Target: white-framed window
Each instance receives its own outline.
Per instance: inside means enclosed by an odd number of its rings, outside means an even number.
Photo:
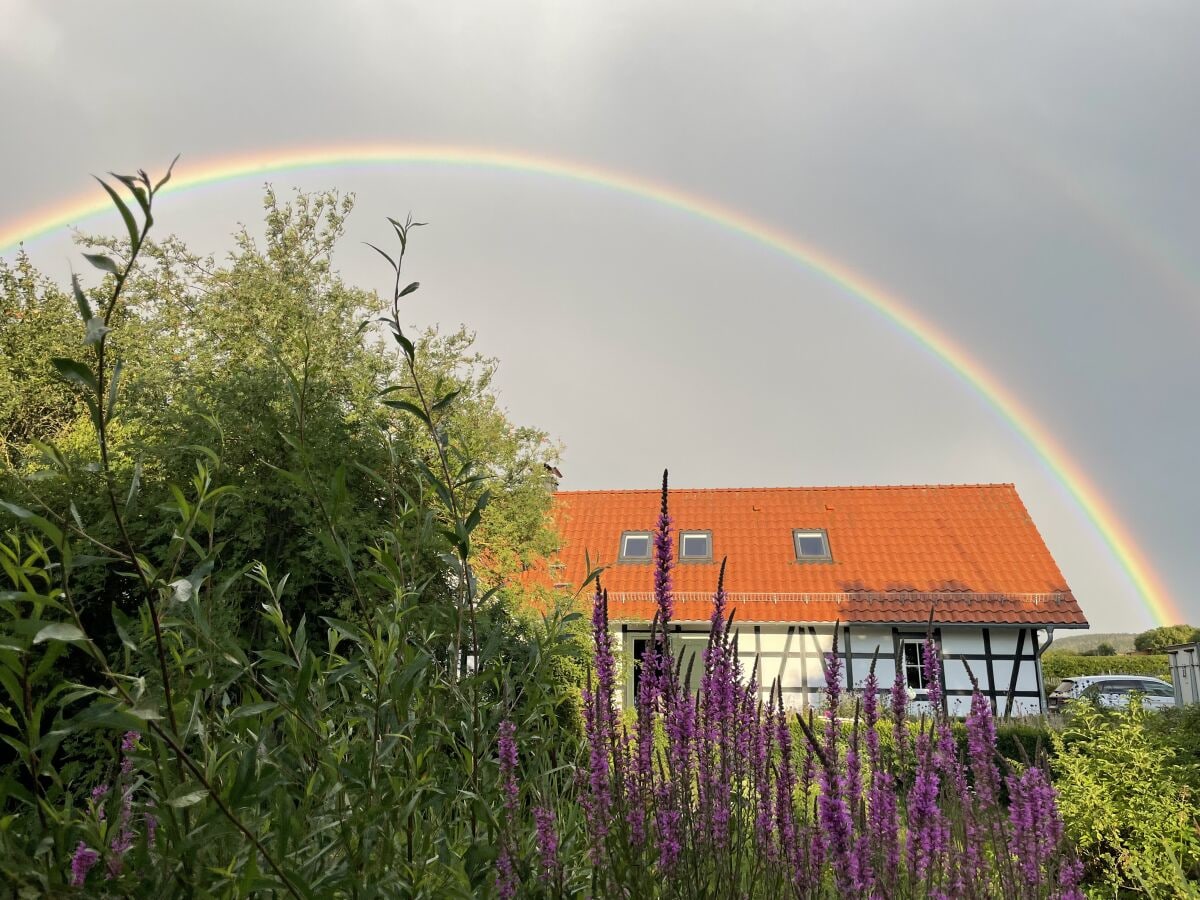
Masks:
[[[622,533],[619,557],[620,561],[632,562],[649,561],[652,554],[652,534],[647,531],[627,531]]]
[[[901,663],[903,666],[906,686],[914,690],[924,690],[926,685],[923,661],[924,640],[913,639],[901,641]]]
[[[831,556],[827,533],[822,529],[795,529],[793,532],[794,546],[796,557],[798,562],[823,561],[831,561]]]
[[[679,560],[684,561],[712,561],[712,535],[710,531],[681,531],[679,537]]]

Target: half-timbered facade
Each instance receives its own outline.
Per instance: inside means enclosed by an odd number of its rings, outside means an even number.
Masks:
[[[973,675],[1000,715],[1037,714],[1045,705],[1040,656],[1057,628],[1086,628],[1086,620],[1012,484],[890,487],[671,490],[669,496],[674,544],[672,641],[685,661],[695,652],[694,681],[699,677],[699,652],[707,641],[712,596],[722,558],[727,560],[726,589],[746,673],[757,663],[764,694],[777,679],[787,704],[800,708],[819,699],[836,625],[845,683],[859,689],[874,662],[880,685],[891,686],[897,667],[916,706],[926,699],[919,649],[930,626],[942,652],[948,707],[953,714],[966,714]],[[555,518],[564,543],[550,569],[557,585],[568,588],[585,578],[586,559],[606,567],[602,578],[608,590],[610,625],[626,663],[625,700],[630,703],[637,688],[637,660],[648,639],[655,606],[652,591],[653,532],[661,495],[652,491],[562,491],[555,495]]]

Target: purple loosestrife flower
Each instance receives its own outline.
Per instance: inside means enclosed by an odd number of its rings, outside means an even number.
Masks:
[[[847,753],[845,772],[846,801],[850,809],[852,827],[856,825],[851,840],[850,879],[855,891],[860,894],[867,892],[874,882],[871,862],[868,835],[864,833],[861,812],[864,802],[863,797],[862,774],[860,758],[860,721],[857,710]]]
[[[516,813],[519,790],[516,778],[516,771],[518,764],[518,753],[515,738],[515,725],[509,720],[505,720],[500,723],[497,743],[501,782],[501,788],[504,795],[504,806],[510,816]]]
[[[555,880],[558,870],[558,838],[556,828],[556,817],[554,812],[551,808],[543,806],[534,807],[533,816],[535,821],[537,845],[539,854],[539,874],[543,881],[550,882]]]
[[[759,846],[765,849],[769,861],[774,862],[780,858],[774,841],[773,824],[774,814],[771,771],[776,726],[774,719],[774,688],[767,705],[756,703],[756,714],[753,731],[754,735],[753,758],[752,762],[753,780],[757,790],[757,803],[755,819],[755,832]]]
[[[80,840],[74,852],[71,863],[71,885],[75,887],[83,886],[88,874],[98,861],[100,857],[98,852],[88,847],[84,842]]]
[[[501,847],[496,861],[497,877],[497,895],[504,900],[509,900],[516,895],[518,880],[508,846],[505,842]]]
[[[907,725],[908,705],[908,690],[905,672],[903,656],[897,656],[895,663],[895,675],[890,694],[890,710],[893,729],[894,751],[897,762],[902,766],[907,755],[908,735]]]
[[[880,742],[879,727],[878,683],[873,665],[864,687],[863,712],[866,731],[867,764],[870,778],[867,800],[867,837],[869,852],[876,865],[882,867],[882,872],[872,872],[873,883],[896,884],[899,859],[899,825],[896,814],[897,808],[894,777],[884,766]]]
[[[974,781],[974,790],[980,806],[989,810],[996,804],[998,798],[999,772],[994,759],[996,744],[996,728],[989,701],[982,694],[976,686],[973,692],[970,711],[966,723],[968,753]]]
[[[826,675],[826,717],[823,752],[824,760],[819,774],[820,794],[818,798],[818,823],[824,840],[826,857],[832,867],[839,894],[846,897],[853,891],[851,848],[853,827],[850,809],[847,802],[848,788],[846,773],[839,764],[838,757],[839,724],[837,716],[841,695],[841,678],[842,664],[838,649],[837,629],[835,628],[831,654],[827,654]]]
[[[941,864],[949,843],[949,829],[938,802],[940,781],[934,759],[934,750],[932,732],[923,728],[914,747],[917,763],[917,771],[908,798],[908,835],[907,854],[909,869],[917,881],[940,875]]]
[[[603,845],[607,836],[612,803],[611,768],[616,762],[617,751],[613,694],[616,667],[612,649],[612,638],[608,622],[608,598],[598,578],[594,596],[592,625],[596,682],[594,693],[590,687],[584,689],[584,706],[585,728],[589,751],[588,790],[585,795],[585,815],[591,837],[591,853],[593,864],[600,865]]]
[[[940,659],[937,648],[931,635],[927,635],[922,647],[922,665],[928,701],[932,712],[940,708],[944,695],[942,688],[940,676]]]
[[[673,564],[673,545],[671,529],[671,520],[668,508],[668,472],[664,470],[662,483],[661,504],[654,540],[655,555],[654,580],[654,592],[660,621],[665,633],[673,613],[672,582],[671,572]]]
[[[1039,766],[1033,765],[1019,776],[1008,776],[1009,797],[1010,853],[1018,860],[1018,867],[1027,885],[1035,894],[1051,881],[1049,874],[1061,849],[1063,838],[1063,824],[1057,808],[1056,793],[1045,773]]]
[[[516,893],[517,881],[513,858],[516,839],[516,816],[519,797],[519,789],[516,779],[516,772],[519,761],[515,735],[515,725],[507,719],[500,723],[498,731],[497,752],[505,813],[500,836],[500,849],[497,861],[497,890],[500,898],[511,898]]]
[[[159,822],[156,815],[148,810],[155,808],[155,804],[153,800],[146,801],[147,812],[145,814],[145,825],[146,829],[147,845],[152,848],[156,845],[156,836]]]
[[[808,859],[802,859],[802,850],[807,841],[797,840],[796,827],[796,771],[793,767],[792,752],[792,730],[787,724],[787,717],[784,712],[784,691],[775,691],[774,714],[770,723],[775,729],[775,743],[779,745],[779,768],[775,773],[775,827],[779,840],[779,856],[787,862],[791,869],[793,883],[809,884],[800,868]],[[808,804],[808,793],[804,793],[804,802]]]

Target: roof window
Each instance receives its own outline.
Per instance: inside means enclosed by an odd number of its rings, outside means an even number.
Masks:
[[[679,561],[712,561],[712,537],[710,531],[681,531],[679,539]]]
[[[623,562],[640,562],[649,561],[651,557],[652,536],[650,532],[644,531],[627,531],[622,533],[620,548],[619,560]]]
[[[793,531],[794,545],[797,561],[802,562],[812,562],[831,561],[831,556],[827,534],[823,529],[797,529]]]

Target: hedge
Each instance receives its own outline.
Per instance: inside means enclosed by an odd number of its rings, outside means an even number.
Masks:
[[[1144,675],[1169,680],[1169,664],[1167,654],[1102,656],[1087,656],[1049,651],[1043,657],[1043,674],[1047,692],[1053,691],[1060,680],[1067,677],[1108,674],[1131,675]]]

